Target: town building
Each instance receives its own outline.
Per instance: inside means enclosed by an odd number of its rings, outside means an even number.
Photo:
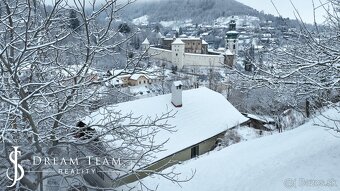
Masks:
[[[224,96],[207,88],[200,88],[188,90],[183,90],[182,82],[178,81],[173,83],[171,94],[164,95],[136,100],[102,108],[88,116],[82,121],[101,132],[107,128],[102,128],[106,120],[110,118],[113,112],[109,111],[120,111],[121,115],[131,113],[135,116],[142,116],[146,119],[150,119],[169,111],[176,113],[173,117],[165,119],[166,124],[174,127],[173,131],[169,131],[161,128],[157,129],[158,133],[153,137],[152,144],[157,145],[162,145],[161,150],[152,153],[148,163],[138,168],[133,170],[140,173],[126,175],[122,174],[114,181],[106,176],[102,176],[108,180],[104,180],[105,184],[100,186],[111,187],[115,184],[127,184],[150,175],[142,171],[160,171],[179,162],[191,159],[208,152],[215,148],[221,138],[223,138],[226,131],[240,125],[248,123],[248,118],[244,117],[234,106],[227,101]],[[108,140],[113,137],[109,135],[103,138]],[[114,148],[115,142],[112,142]],[[97,182],[104,182],[102,180]]]
[[[239,32],[237,32],[236,27],[236,22],[233,18],[229,24],[229,30],[226,34],[225,42],[226,48],[227,49],[229,49],[236,57],[238,53],[238,40]]]
[[[162,38],[162,44],[157,46],[151,45],[147,38],[142,44],[142,50],[147,52],[149,56],[153,58],[170,62],[180,70],[187,66],[194,66],[217,67],[233,67],[236,60],[235,54],[231,52],[222,52],[217,54],[208,52],[208,43],[203,40],[199,38],[187,38]]]

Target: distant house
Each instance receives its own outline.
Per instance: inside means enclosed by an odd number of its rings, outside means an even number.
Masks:
[[[172,86],[172,93],[170,94],[153,97],[122,103],[117,105],[99,109],[99,111],[93,113],[85,119],[86,124],[96,127],[97,124],[98,128],[106,117],[107,110],[119,111],[123,114],[132,112],[136,116],[142,116],[146,118],[150,117],[152,118],[162,113],[169,111],[176,112],[175,117],[166,120],[168,124],[175,127],[174,132],[169,132],[160,128],[153,141],[157,144],[164,143],[165,140],[169,140],[160,148],[164,151],[154,153],[150,163],[141,168],[140,170],[148,170],[159,171],[164,169],[179,162],[191,159],[208,152],[213,149],[220,138],[222,138],[227,130],[239,125],[245,124],[248,120],[232,105],[222,95],[207,88],[201,88],[183,91],[181,82],[174,82]],[[123,184],[130,183],[149,175],[142,172],[134,175],[124,176],[119,177],[119,184]],[[110,183],[104,186],[110,186]],[[100,128],[96,130],[100,131]]]
[[[116,86],[120,86],[124,87],[131,86],[145,85],[150,84],[154,81],[156,81],[157,77],[155,76],[149,76],[147,72],[144,72],[142,71],[138,73],[132,74],[126,74],[121,70],[115,70],[117,71],[113,71],[113,75],[117,76],[111,80],[111,85]]]
[[[268,116],[261,116],[247,113],[243,113],[243,115],[250,119],[249,120],[247,124],[250,127],[261,130],[267,131],[271,131],[275,129],[276,125],[275,119],[272,118]]]
[[[129,85],[134,86],[141,85],[150,84],[151,82],[151,81],[148,75],[146,74],[134,74],[130,76],[129,80],[128,84],[129,82]]]

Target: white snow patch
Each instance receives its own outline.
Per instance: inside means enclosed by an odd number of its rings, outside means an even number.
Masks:
[[[144,15],[144,16],[139,17],[132,20],[132,23],[136,25],[148,25],[149,23],[148,19],[149,21],[149,17],[148,15]]]

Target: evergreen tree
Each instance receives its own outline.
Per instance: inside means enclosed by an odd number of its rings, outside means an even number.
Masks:
[[[181,35],[183,34],[183,30],[180,26],[179,29],[179,30],[178,34]]]
[[[77,14],[75,10],[70,10],[70,12],[69,19],[70,17],[69,23],[70,21],[69,27],[74,30],[79,30],[80,22],[78,18],[77,19]]]
[[[128,33],[132,30],[131,29],[128,25],[127,23],[123,23],[118,26],[118,31],[122,33]]]

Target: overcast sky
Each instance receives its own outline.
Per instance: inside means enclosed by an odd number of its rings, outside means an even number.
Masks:
[[[298,10],[300,14],[304,21],[309,23],[313,23],[313,0],[291,0],[294,5]],[[271,0],[236,0],[242,3],[258,10],[261,11],[263,10],[265,13],[269,13],[274,15],[278,15],[278,14],[271,2]],[[272,0],[279,12],[283,17],[295,18],[294,13],[295,12],[290,0]],[[321,6],[320,8],[316,9],[316,19],[318,23],[321,23],[324,19],[325,12]],[[316,7],[320,5],[320,1],[318,0],[314,0],[315,6]],[[321,2],[326,2],[325,0],[321,0]]]

